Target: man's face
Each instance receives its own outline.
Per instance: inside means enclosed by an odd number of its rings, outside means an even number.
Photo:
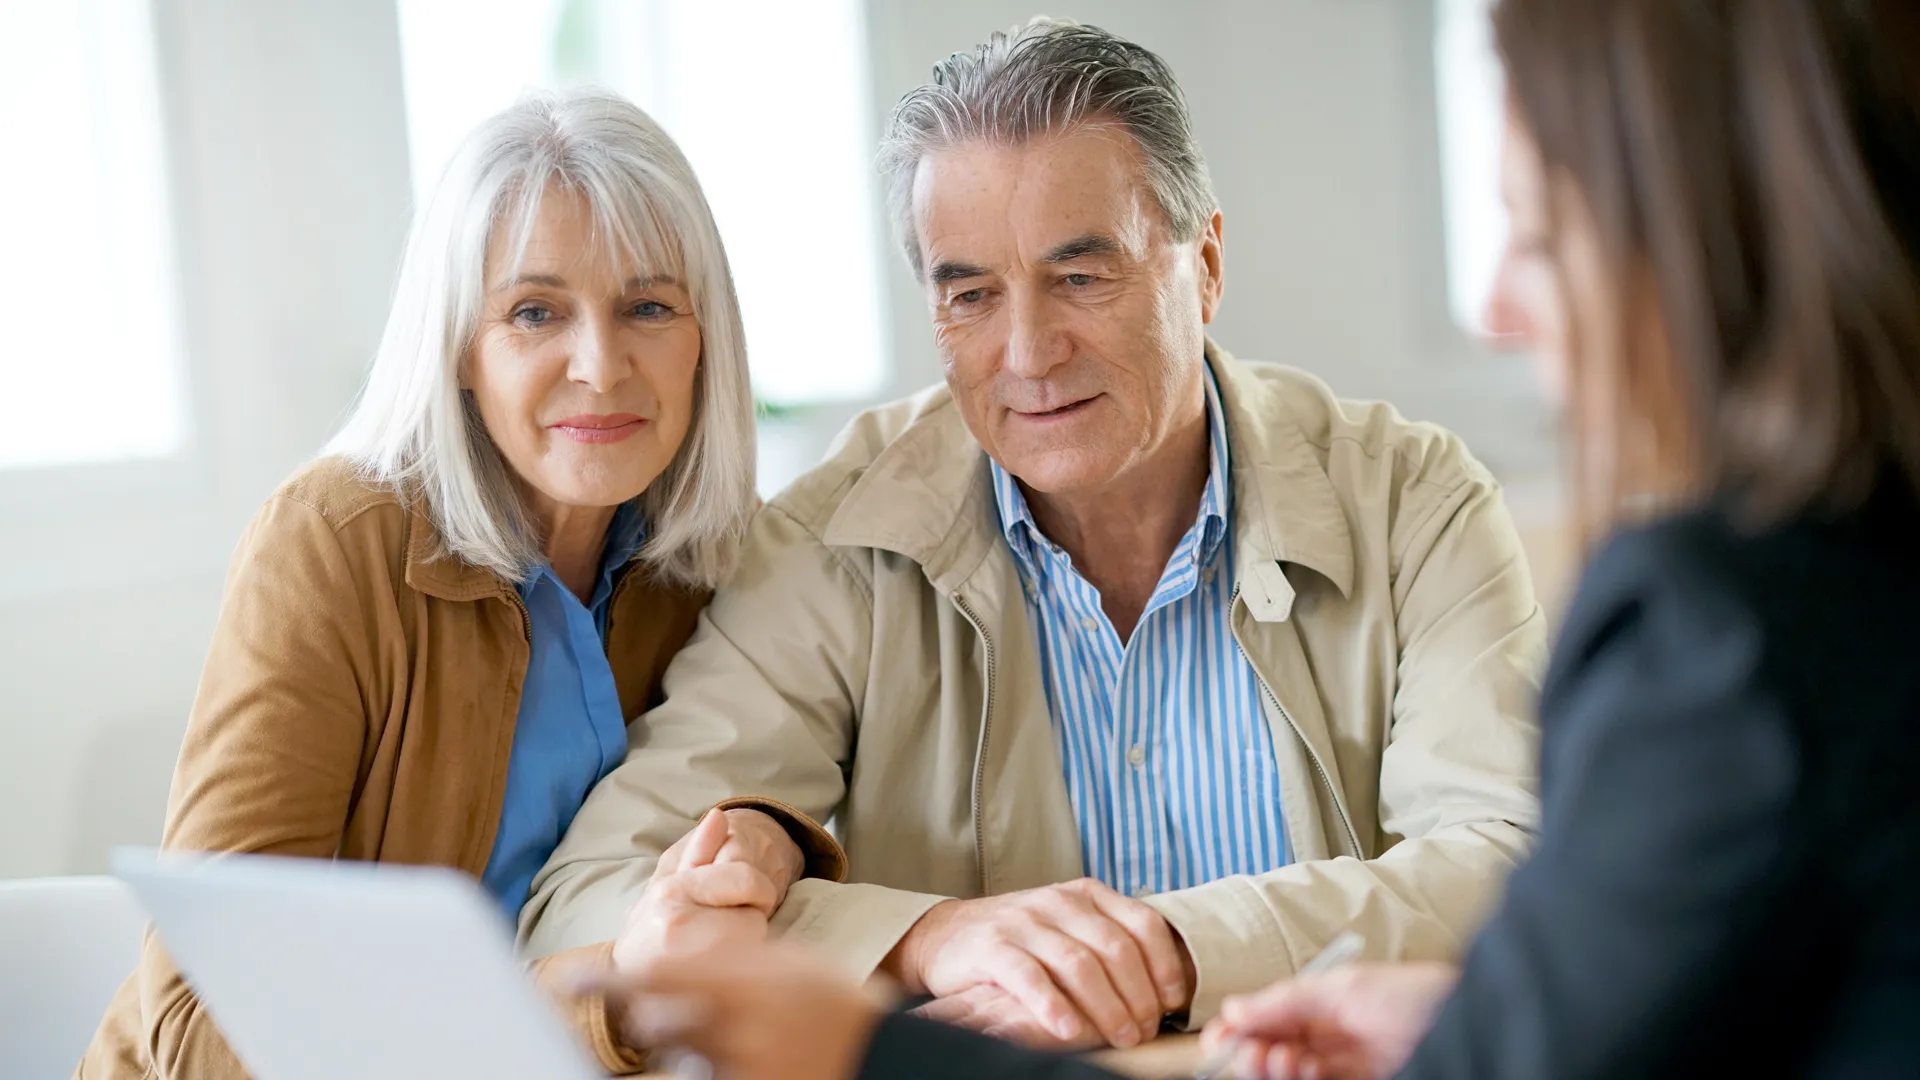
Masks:
[[[1134,141],[1116,126],[1089,125],[1016,147],[969,141],[923,159],[914,178],[913,208],[928,300],[949,386],[973,435],[996,461],[1037,492],[1067,496],[1097,493],[1122,480],[1204,411],[1204,325],[1212,320],[1222,289],[1221,217],[1216,213],[1198,238],[1176,242],[1145,181],[1141,157]]]

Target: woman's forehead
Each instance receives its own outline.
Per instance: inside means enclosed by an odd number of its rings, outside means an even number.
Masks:
[[[621,213],[619,204],[601,207],[576,190],[550,185],[535,201],[513,200],[497,222],[489,239],[486,261],[488,281],[493,287],[522,278],[559,279],[567,284],[616,283],[628,289],[658,283],[686,283],[678,244],[664,233],[656,216],[650,213]]]

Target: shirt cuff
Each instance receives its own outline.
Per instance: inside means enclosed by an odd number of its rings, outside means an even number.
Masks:
[[[805,861],[802,878],[816,878],[837,883],[845,881],[848,871],[848,857],[831,833],[800,810],[777,800],[755,796],[743,796],[722,801],[713,808],[721,810],[750,809],[766,814],[780,824],[802,853]]]

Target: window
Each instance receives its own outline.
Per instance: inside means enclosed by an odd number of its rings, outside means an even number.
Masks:
[[[1490,0],[1436,0],[1436,51],[1437,93],[1450,304],[1459,324],[1473,332],[1484,331],[1484,313],[1506,237],[1506,214],[1498,192],[1504,107],[1503,76],[1491,37]]]
[[[743,313],[757,395],[769,403],[787,405],[864,399],[884,384],[882,290],[863,12],[860,0],[452,0],[398,0],[416,191],[430,189],[452,149],[471,127],[531,86],[600,85],[628,97],[654,117],[680,144],[700,178],[727,248]]]
[[[12,151],[0,172],[0,291],[9,311],[0,341],[0,470],[167,457],[183,449],[188,436],[186,386],[179,343],[168,190],[149,0],[0,0],[0,142]]]

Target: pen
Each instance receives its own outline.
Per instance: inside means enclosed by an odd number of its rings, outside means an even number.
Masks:
[[[1312,974],[1335,968],[1359,958],[1365,947],[1365,939],[1356,932],[1349,930],[1341,933],[1317,955],[1297,972],[1296,976]],[[1229,1036],[1193,1073],[1193,1080],[1215,1080],[1226,1075],[1241,1041]]]

